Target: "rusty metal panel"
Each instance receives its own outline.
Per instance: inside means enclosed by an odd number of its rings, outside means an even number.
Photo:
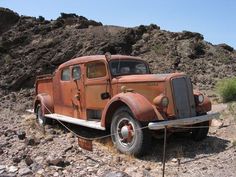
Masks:
[[[93,151],[93,149],[92,140],[82,139],[84,138],[79,137],[78,139],[78,143],[80,147],[84,149],[89,151]]]

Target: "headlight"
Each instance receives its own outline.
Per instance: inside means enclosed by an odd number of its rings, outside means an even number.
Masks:
[[[167,98],[166,96],[162,94],[160,95],[155,98],[154,97],[153,103],[157,106],[163,108],[168,106],[169,102],[168,96]]]
[[[203,103],[204,99],[204,96],[202,94],[198,95],[198,96],[197,100],[198,98],[198,103],[201,103],[199,104]]]
[[[163,107],[167,107],[169,103],[169,101],[167,97],[163,97],[161,103]]]

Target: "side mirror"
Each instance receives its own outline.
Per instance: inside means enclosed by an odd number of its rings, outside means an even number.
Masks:
[[[101,99],[104,100],[110,98],[110,94],[107,92],[105,92],[101,94]]]

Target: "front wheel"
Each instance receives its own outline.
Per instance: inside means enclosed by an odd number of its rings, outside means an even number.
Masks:
[[[192,128],[192,139],[195,141],[200,141],[206,138],[209,131],[209,121],[205,121],[207,122],[203,122],[193,125],[194,128]]]
[[[147,129],[142,129],[141,123],[137,121],[134,117],[132,113],[129,108],[125,107],[120,107],[115,113],[112,119],[111,128],[112,139],[113,143],[120,152],[131,155],[138,156],[142,155],[147,151],[150,144],[150,140],[151,138],[149,134]]]

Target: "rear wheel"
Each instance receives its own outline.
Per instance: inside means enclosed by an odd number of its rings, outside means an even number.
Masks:
[[[147,150],[150,144],[151,137],[147,129],[142,129],[142,125],[135,119],[132,113],[128,107],[122,107],[116,111],[112,119],[111,128],[112,139],[113,143],[120,152],[131,155],[138,156],[144,154]]]
[[[44,126],[47,122],[46,123],[46,119],[43,114],[41,105],[39,104],[36,109],[36,117],[37,121],[40,126]]]
[[[196,128],[192,128],[192,139],[195,141],[200,141],[206,138],[209,131],[209,121],[205,121],[207,122],[202,122],[194,125],[192,126]],[[197,128],[198,127],[200,128]]]

